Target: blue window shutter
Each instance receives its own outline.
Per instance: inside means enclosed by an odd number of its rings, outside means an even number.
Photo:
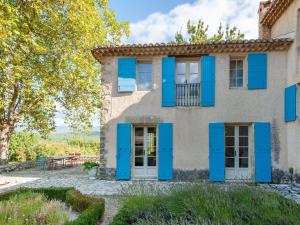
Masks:
[[[255,158],[255,176],[256,182],[270,182],[272,181],[271,174],[271,148],[270,137],[271,133],[270,129],[271,129],[270,123],[255,123],[254,126]]]
[[[132,92],[136,90],[136,59],[134,58],[119,58],[118,61],[118,92]]]
[[[288,122],[295,121],[297,117],[297,108],[296,104],[297,100],[297,84],[290,86],[285,89],[285,121]]]
[[[159,180],[172,180],[173,178],[173,124],[171,123],[159,123],[158,126],[158,135],[159,133],[158,142],[158,176]]]
[[[249,53],[248,56],[248,89],[267,89],[267,54],[265,53]]]
[[[210,123],[209,126],[209,180],[214,181],[224,181],[225,179],[225,169],[224,140],[225,138],[224,123]]]
[[[175,106],[175,57],[163,57],[162,60],[162,106],[165,107],[170,107]]]
[[[130,180],[130,164],[131,134],[131,124],[127,123],[121,123],[117,125],[117,165],[116,176],[118,180]]]
[[[201,106],[205,107],[214,106],[215,104],[215,56],[205,56],[201,57],[201,77],[202,75],[201,82]]]

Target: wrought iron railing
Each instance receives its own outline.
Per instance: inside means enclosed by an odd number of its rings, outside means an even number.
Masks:
[[[176,84],[176,105],[179,106],[199,106],[200,104],[200,83],[185,83],[183,84]]]

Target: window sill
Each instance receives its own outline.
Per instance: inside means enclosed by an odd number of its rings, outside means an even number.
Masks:
[[[229,87],[229,90],[248,90],[248,88],[246,87]]]

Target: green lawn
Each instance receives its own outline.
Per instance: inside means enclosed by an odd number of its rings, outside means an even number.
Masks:
[[[113,220],[112,225],[138,224],[139,225],[186,225],[190,224],[213,225],[294,225],[300,224],[300,205],[275,193],[258,190],[254,187],[242,186],[232,186],[229,190],[225,191],[223,187],[212,185],[199,185],[178,188],[169,194],[140,194],[135,196],[131,195],[124,198],[125,203]]]

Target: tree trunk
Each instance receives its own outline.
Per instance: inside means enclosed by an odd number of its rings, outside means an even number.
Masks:
[[[9,134],[9,130],[7,127],[6,129],[0,130],[0,165],[8,162],[8,152],[10,135]]]

